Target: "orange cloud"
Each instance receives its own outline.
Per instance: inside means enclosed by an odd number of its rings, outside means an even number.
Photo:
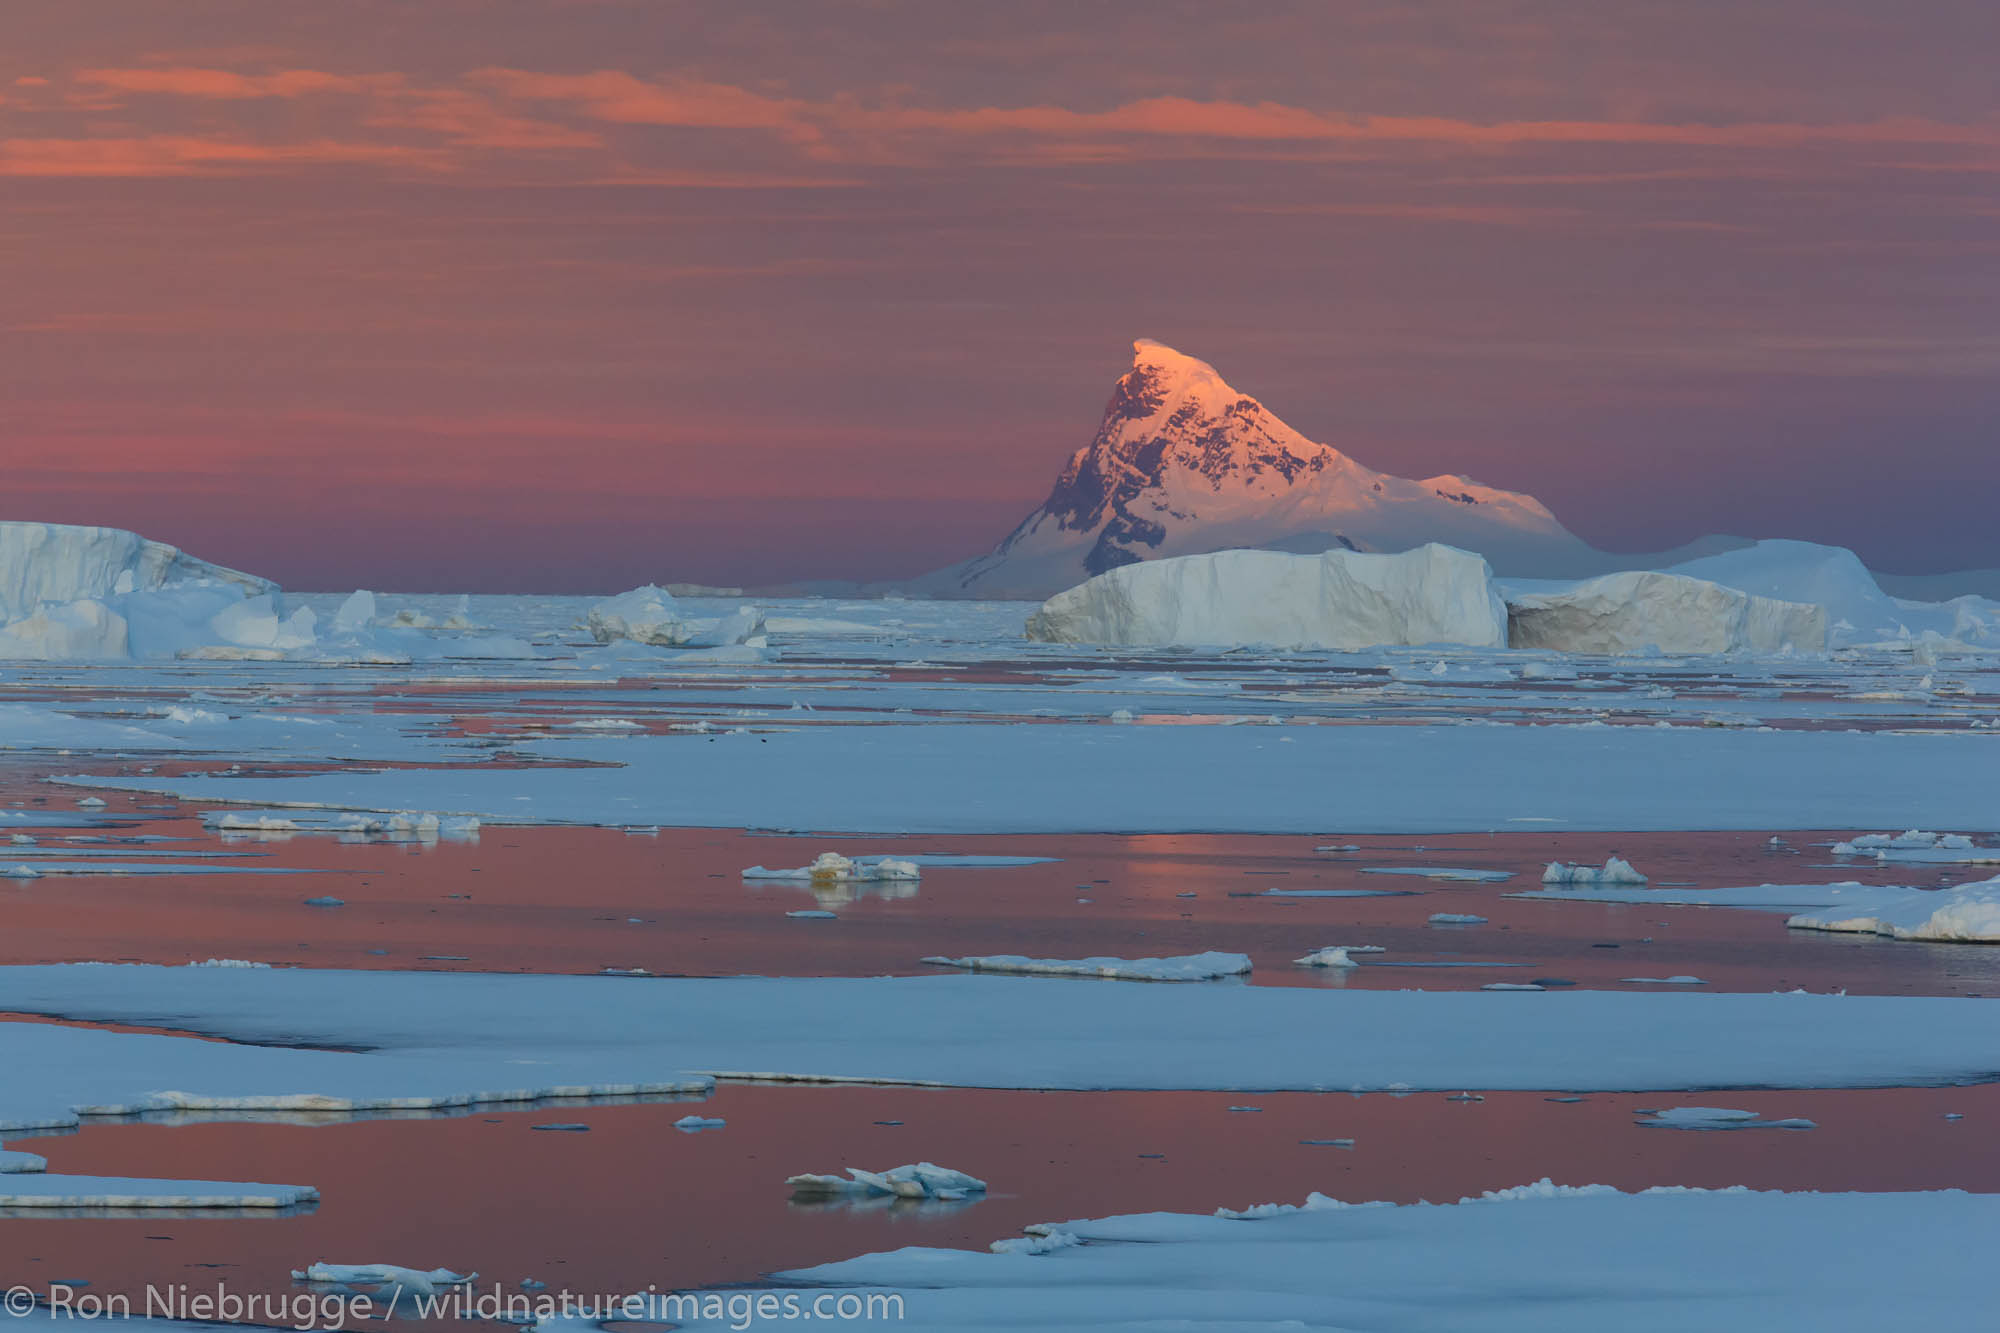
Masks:
[[[221,100],[247,100],[267,98],[294,98],[320,94],[364,94],[392,89],[402,84],[401,76],[393,74],[363,75],[338,75],[322,71],[299,69],[263,75],[249,75],[211,68],[177,67],[156,69],[99,68],[79,70],[73,77],[78,83],[125,93],[158,94]]]
[[[155,135],[117,138],[21,138],[0,140],[0,176],[35,177],[149,177],[221,174],[250,168],[337,164],[410,167],[430,171],[448,170],[450,163],[435,151],[412,146],[315,140],[290,144],[264,144],[185,136]]]

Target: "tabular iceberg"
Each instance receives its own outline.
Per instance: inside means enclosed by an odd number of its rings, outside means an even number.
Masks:
[[[1496,648],[1506,646],[1507,615],[1483,557],[1441,545],[1431,544],[1393,556],[1332,550],[1313,557],[1268,551],[1236,550],[1123,565],[1051,598],[1027,621],[1027,637],[1044,641],[1136,645],[1260,644],[1285,649],[1357,650],[1374,647],[1449,644]]]
[[[315,643],[317,619],[308,608],[287,612],[280,589],[269,581],[191,557],[177,548],[120,529],[0,521],[0,659],[83,660],[215,656],[275,658]]]
[[[1771,599],[1689,576],[1633,570],[1604,576],[1559,589],[1511,596],[1508,601],[1508,642],[1511,647],[1608,654],[1640,652],[1655,648],[1667,653],[1813,653],[1825,651],[1828,619],[1822,606]]]

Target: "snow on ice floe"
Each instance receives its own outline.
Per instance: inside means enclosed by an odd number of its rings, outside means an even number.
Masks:
[[[1358,953],[1376,953],[1385,952],[1382,946],[1366,945],[1351,945],[1347,946],[1324,946],[1294,960],[1296,966],[1343,968],[1360,966],[1351,955]]]
[[[1982,846],[1966,835],[1937,833],[1920,830],[1910,830],[1900,834],[1871,834],[1833,843],[1832,854],[1846,856],[1870,856],[1881,862],[1905,862],[1951,864],[1979,864],[2000,863],[2000,846]]]
[[[139,775],[64,780],[245,806],[298,805],[357,810],[452,809],[495,823],[598,823],[802,829],[863,833],[1158,832],[1322,832],[1334,791],[1342,825],[1396,834],[1533,827],[1616,830],[1865,827],[1883,821],[1976,828],[1992,819],[1991,792],[2000,788],[2000,750],[1982,733],[1559,726],[1131,726],[1055,723],[1027,726],[942,722],[866,728],[816,727],[766,734],[717,733],[701,740],[699,768],[691,770],[685,741],[581,737],[517,743],[514,750],[559,764],[351,769],[295,777]],[[341,747],[369,757],[396,758],[408,744],[370,729]],[[1493,782],[1496,771],[1532,775],[1533,781]],[[0,744],[10,720],[0,706]]]
[[[1247,974],[1253,969],[1248,955],[1210,951],[1201,954],[1161,958],[1128,959],[1100,956],[1072,960],[1033,958],[1017,955],[996,955],[953,958],[937,956],[923,958],[924,963],[980,972],[1167,982],[1207,981]]]
[[[88,1115],[178,1111],[193,1115],[434,1109],[567,1096],[629,1096],[706,1091],[716,1076],[1007,1088],[1345,1090],[1567,1089],[1578,1092],[1741,1086],[1788,1087],[1890,1086],[1982,1080],[2000,1065],[1996,1000],[1567,989],[1531,1006],[1502,1005],[1477,992],[1393,992],[1231,985],[1085,985],[1028,977],[610,979],[593,977],[72,965],[0,968],[0,1011],[200,1032],[220,1041],[36,1023],[0,1023],[0,1131],[65,1127]]]
[[[1818,1127],[1812,1120],[1797,1118],[1764,1119],[1756,1112],[1738,1109],[1707,1107],[1673,1107],[1664,1109],[1635,1112],[1637,1125],[1647,1127],[1707,1131],[1773,1128],[1792,1130],[1814,1129]]]
[[[318,1191],[310,1186],[65,1175],[34,1172],[0,1175],[0,1210],[163,1209],[287,1209],[318,1201]]]
[[[1872,933],[1902,940],[1950,942],[2000,942],[2000,876],[1986,880],[1933,890],[1910,888],[1877,888],[1864,895],[1854,895],[1859,901],[1797,913],[1786,920],[1789,927],[1833,932]]]
[[[36,1173],[45,1172],[47,1165],[46,1159],[38,1155],[22,1151],[0,1148],[0,1174]]]
[[[1692,905],[1795,911],[1786,922],[1792,928],[1853,933],[1874,933],[1897,939],[1945,942],[1989,942],[2000,940],[2000,877],[1938,889],[1868,885],[1853,881],[1814,885],[1770,885],[1681,890],[1558,885],[1507,897],[1683,906]]]
[[[1546,1181],[1441,1205],[1349,1204],[1319,1194],[1298,1205],[1261,1205],[1203,1216],[1160,1212],[1035,1224],[1021,1239],[982,1251],[910,1247],[776,1275],[805,1304],[823,1293],[901,1292],[928,1328],[1136,1330],[1181,1326],[1244,1328],[1366,1328],[1383,1333],[1601,1333],[1605,1328],[1744,1329],[1781,1326],[1825,1333],[1873,1333],[1900,1328],[1973,1329],[1990,1322],[1991,1287],[1979,1265],[1965,1263],[1964,1239],[2000,1228],[2000,1196],[1948,1191],[1871,1194],[1792,1193],[1664,1187],[1628,1194],[1603,1185],[1565,1186]],[[1896,1238],[1896,1281],[1882,1280],[1883,1237]],[[722,1329],[727,1320],[690,1322],[689,1329]]]
[[[378,815],[347,812],[326,814],[298,811],[225,811],[204,812],[203,823],[207,829],[226,835],[258,835],[304,833],[331,833],[348,840],[435,843],[439,841],[476,841],[482,823],[476,816],[405,810]]]
[[[1602,867],[1558,862],[1548,863],[1541,881],[1546,885],[1607,884],[1627,884],[1642,885],[1648,882],[1647,876],[1639,873],[1629,862],[1612,855]]]
[[[1282,649],[1354,650],[1386,645],[1458,644],[1494,648],[1506,646],[1506,614],[1483,557],[1435,543],[1396,555],[1364,554],[1337,548],[1316,556],[1239,549],[1122,565],[1049,599],[1028,621],[1027,636],[1035,640],[1123,645],[1261,645]]]
[[[316,1262],[301,1270],[292,1270],[292,1280],[347,1288],[364,1288],[396,1291],[401,1295],[432,1296],[444,1289],[467,1285],[478,1277],[477,1273],[458,1273],[449,1269],[421,1270],[397,1265],[376,1263],[355,1265]]]
[[[1760,598],[1720,584],[1675,574],[1631,570],[1544,591],[1510,593],[1507,602],[1509,645],[1516,648],[1602,654],[1625,654],[1650,651],[1678,654],[1770,654],[1823,652],[1827,643],[1827,614],[1821,606]]]
[[[899,1198],[956,1200],[989,1191],[986,1182],[968,1174],[926,1162],[920,1162],[877,1172],[849,1167],[846,1175],[802,1174],[789,1177],[786,1182],[795,1197],[853,1196],[884,1195]]]
[[[690,1133],[722,1128],[726,1126],[726,1120],[719,1118],[705,1117],[697,1115],[688,1115],[674,1122],[674,1129]]]
[[[886,857],[867,859],[850,858],[835,852],[821,852],[809,866],[774,870],[760,865],[743,869],[741,877],[747,880],[805,881],[828,884],[877,881],[913,881],[921,878],[921,870],[913,860]]]

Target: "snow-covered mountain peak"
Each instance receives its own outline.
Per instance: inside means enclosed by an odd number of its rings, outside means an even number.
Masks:
[[[993,553],[919,582],[918,587],[952,596],[1043,596],[1120,565],[1146,559],[1238,547],[1399,551],[1436,541],[1476,550],[1524,572],[1544,573],[1590,552],[1535,499],[1447,474],[1420,482],[1375,471],[1331,446],[1307,439],[1254,398],[1235,389],[1209,364],[1152,339],[1135,341],[1131,368],[1117,380],[1094,438],[1074,453],[1046,499]]]

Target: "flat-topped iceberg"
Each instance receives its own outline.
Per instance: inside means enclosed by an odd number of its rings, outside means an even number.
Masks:
[[[0,660],[120,660],[186,657],[279,658],[314,644],[317,618],[310,609],[288,610],[278,586],[264,579],[203,561],[170,546],[121,529],[0,521]]]
[[[1827,614],[1821,606],[1756,596],[1721,584],[1671,573],[1632,571],[1612,574],[1559,588],[1513,595],[1508,598],[1508,644],[1514,648],[1609,654],[1637,653],[1655,649],[1665,653],[1818,653],[1827,643]]]
[[[1506,646],[1506,614],[1483,557],[1446,546],[1430,544],[1393,556],[1334,549],[1316,556],[1240,549],[1142,562],[1113,569],[1049,599],[1027,622],[1026,635],[1035,640],[1140,646],[1258,644],[1283,649],[1355,650],[1383,646],[1446,644],[1496,648]]]

